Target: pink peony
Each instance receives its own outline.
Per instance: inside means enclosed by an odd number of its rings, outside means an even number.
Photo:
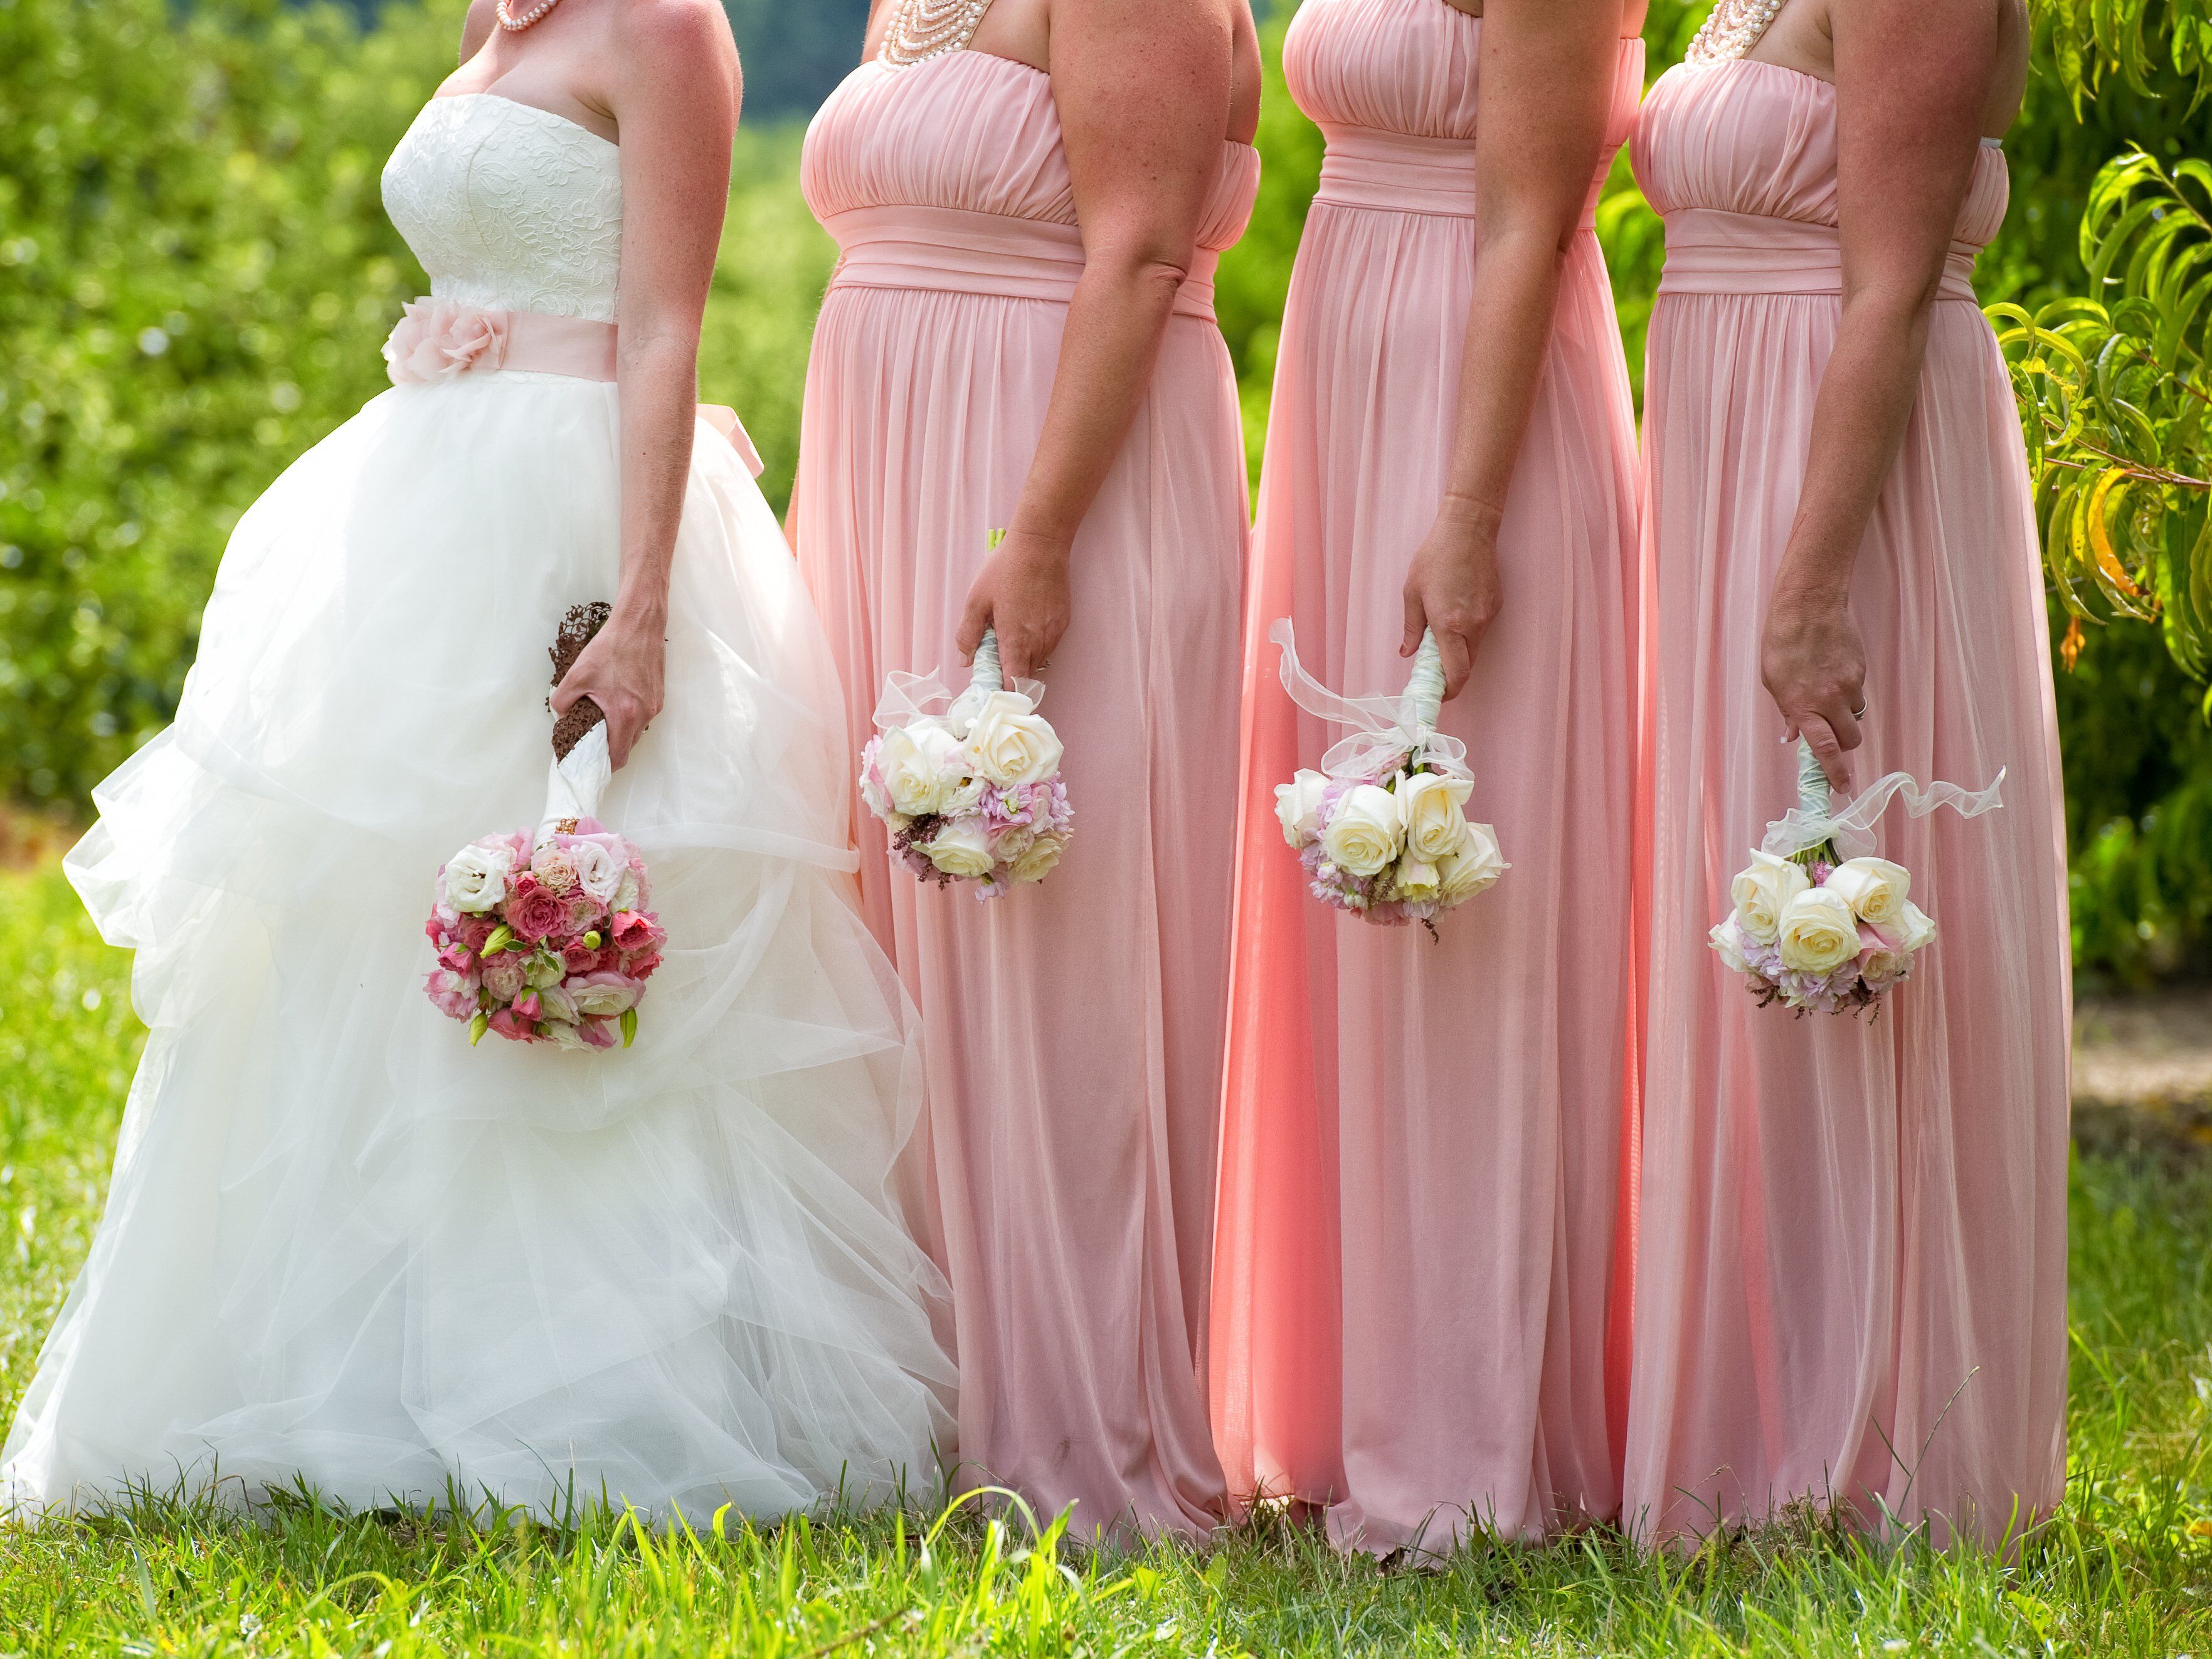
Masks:
[[[513,1005],[514,1012],[524,1018],[534,1022],[544,1017],[544,1010],[538,994],[533,990],[526,990],[515,999]]]
[[[505,921],[519,938],[534,943],[562,930],[568,919],[568,907],[560,896],[545,888],[532,874],[525,873],[515,880],[502,912]]]
[[[536,1035],[530,1022],[519,1015],[513,1008],[501,1008],[491,1012],[489,1020],[489,1029],[508,1041],[533,1042]]]
[[[474,967],[476,959],[472,952],[459,944],[449,942],[441,945],[438,952],[438,960],[441,967],[457,972],[466,972]]]
[[[621,956],[618,964],[620,971],[641,981],[649,978],[661,963],[662,958],[659,951],[653,950],[634,955]]]
[[[562,948],[564,967],[571,975],[594,972],[600,965],[602,957],[611,953],[601,948],[587,946],[580,936],[566,940]]]
[[[429,1000],[446,1017],[464,1022],[472,1018],[477,1011],[478,981],[474,975],[441,969],[433,970],[426,976],[425,989]]]

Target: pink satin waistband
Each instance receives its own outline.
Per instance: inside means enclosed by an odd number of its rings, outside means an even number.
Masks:
[[[417,384],[443,380],[470,371],[501,369],[550,374],[606,382],[617,380],[616,325],[589,319],[520,310],[487,309],[434,297],[410,301],[382,349],[394,385]]]
[[[842,252],[830,289],[878,288],[972,294],[1067,303],[1085,266],[1080,233],[1076,226],[953,209],[901,205],[850,210],[830,216],[823,222]],[[1172,307],[1176,315],[1213,320],[1213,278],[1219,256],[1200,249]]]
[[[1708,209],[1681,209],[1665,216],[1665,258],[1658,294],[1753,294],[1839,295],[1843,289],[1839,233],[1835,227],[1768,216]],[[1954,241],[1947,258],[1938,298],[1977,303],[1972,280],[1978,246]]]
[[[1475,213],[1475,141],[1407,135],[1364,127],[1328,125],[1325,130],[1326,149],[1315,201],[1377,210],[1470,217]],[[1601,167],[1583,209],[1583,228],[1594,228],[1596,198],[1607,168]]]

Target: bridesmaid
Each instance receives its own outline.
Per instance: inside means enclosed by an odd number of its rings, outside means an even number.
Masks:
[[[1212,1371],[1215,1420],[1231,1487],[1327,1504],[1334,1539],[1372,1552],[1445,1550],[1478,1528],[1532,1539],[1619,1507],[1605,1376],[1628,1021],[1637,534],[1634,424],[1624,358],[1590,212],[1608,161],[1632,130],[1643,76],[1638,0],[1309,0],[1288,32],[1285,64],[1293,96],[1325,131],[1328,154],[1289,290],[1262,480],[1244,663],[1248,705]],[[1371,927],[1316,903],[1273,817],[1273,790],[1332,741],[1282,690],[1269,627],[1288,614],[1308,670],[1347,693],[1396,692],[1425,624],[1438,635],[1449,681],[1442,729],[1465,740],[1477,787],[1469,812],[1494,824],[1512,870],[1494,889],[1425,932]]]
[[[1720,1],[1690,57],[1652,89],[1635,145],[1637,173],[1667,224],[1667,263],[1651,328],[1646,416],[1649,512],[1657,573],[1653,954],[1626,1513],[1638,1535],[1666,1538],[1763,1518],[1805,1495],[1871,1528],[1925,1525],[1934,1541],[2002,1542],[2053,1507],[2063,1485],[2069,987],[2060,781],[2042,580],[2021,434],[1999,349],[1973,299],[1972,263],[2002,220],[2008,176],[1999,142],[2023,94],[2029,23],[2014,0]],[[1839,789],[1897,769],[1979,787],[2004,768],[2004,811],[1974,820],[1891,813],[1878,827],[1881,854],[1905,865],[1942,937],[1875,1021],[1758,1009],[1705,944],[1747,850],[1794,798],[1791,737],[1802,732]]]
[[[799,556],[835,643],[859,743],[887,671],[952,668],[994,624],[1010,674],[1042,674],[1079,826],[1073,849],[1048,880],[993,903],[923,886],[888,866],[879,824],[863,814],[866,912],[924,1012],[941,1255],[955,1290],[963,1479],[1012,1485],[1047,1514],[1078,1502],[1075,1530],[1195,1534],[1218,1524],[1226,1505],[1201,1385],[1225,1000],[1237,717],[1236,655],[1248,501],[1236,385],[1211,305],[1216,255],[1240,235],[1257,185],[1258,46],[1245,0],[878,0],[866,62],[817,114],[804,153],[806,197],[843,251],[812,343],[794,520]]]

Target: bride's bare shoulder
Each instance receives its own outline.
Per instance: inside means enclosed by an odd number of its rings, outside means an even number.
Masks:
[[[679,73],[704,67],[735,66],[738,54],[728,19],[719,0],[620,0],[615,14],[615,45],[638,67],[656,73]]]

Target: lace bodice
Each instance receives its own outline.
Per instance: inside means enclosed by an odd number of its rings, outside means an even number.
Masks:
[[[550,111],[486,93],[435,98],[419,113],[385,166],[381,187],[386,211],[431,277],[433,295],[472,306],[614,320],[622,234],[622,185],[617,145]]]

